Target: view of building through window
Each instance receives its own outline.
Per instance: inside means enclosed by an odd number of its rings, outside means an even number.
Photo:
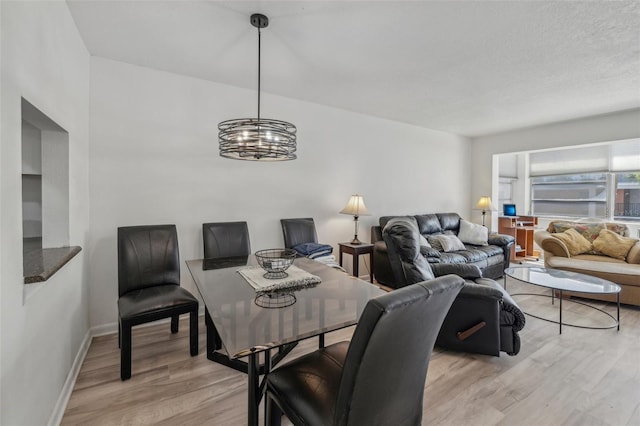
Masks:
[[[615,219],[631,219],[640,220],[640,171],[633,173],[617,173],[615,176],[615,190],[614,211],[613,215]]]

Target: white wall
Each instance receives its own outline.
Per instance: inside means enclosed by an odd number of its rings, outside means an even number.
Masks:
[[[263,116],[290,121],[298,127],[298,160],[284,162],[264,163],[224,159],[218,156],[217,123],[226,119],[254,116],[256,108],[255,92],[94,57],[91,61],[91,110],[90,147],[91,241],[87,254],[90,259],[90,313],[92,326],[99,327],[115,323],[117,292],[116,227],[128,225],[174,223],[178,226],[181,260],[202,257],[201,223],[215,221],[244,220],[248,222],[253,250],[283,246],[280,218],[295,217],[314,217],[320,241],[334,246],[353,237],[353,217],[338,214],[353,193],[361,193],[372,216],[361,217],[360,238],[369,241],[369,228],[383,214],[456,211],[464,215],[469,211],[469,141],[461,137],[308,103],[262,94]],[[193,283],[183,262],[183,285],[193,291]]]
[[[1,207],[0,232],[2,236],[0,250],[0,341],[1,405],[0,425],[43,425],[49,420],[68,373],[88,330],[88,300],[84,251],[75,257],[27,300],[23,298],[21,199],[21,96],[69,131],[70,189],[70,243],[86,248],[88,225],[88,124],[90,59],[65,2],[5,2],[0,4],[1,26],[1,60],[2,66],[0,104],[1,118],[0,143]]]
[[[497,172],[493,167],[498,161],[492,157],[497,154],[579,145],[635,138],[640,137],[640,108],[616,113],[591,117],[546,125],[475,138],[471,145],[472,168],[471,195],[474,200],[484,194],[491,193],[497,197]],[[497,229],[497,213],[492,216],[493,229]],[[496,184],[492,185],[492,175],[495,175]]]

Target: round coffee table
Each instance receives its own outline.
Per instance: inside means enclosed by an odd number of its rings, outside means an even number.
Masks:
[[[562,324],[573,327],[596,329],[607,329],[616,327],[620,329],[620,296],[621,287],[615,283],[596,277],[574,272],[538,267],[511,267],[505,269],[504,286],[506,290],[506,277],[508,276],[519,281],[551,289],[551,296],[533,293],[516,293],[511,296],[526,295],[552,297],[552,305],[555,299],[554,292],[559,290],[559,321],[528,314],[533,317],[558,324],[560,335],[562,331]],[[569,291],[589,294],[616,295],[617,309],[617,319],[605,311],[589,304],[572,300],[571,302],[583,305],[601,312],[608,316],[615,321],[614,325],[602,327],[592,327],[563,323],[562,318],[562,311],[563,291]]]

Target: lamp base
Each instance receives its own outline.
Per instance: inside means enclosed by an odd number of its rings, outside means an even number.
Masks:
[[[357,234],[351,242],[350,240],[350,244],[357,245],[359,245],[363,243],[357,238]]]

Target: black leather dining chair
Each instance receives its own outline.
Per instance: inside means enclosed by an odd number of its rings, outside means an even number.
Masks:
[[[289,219],[281,219],[281,224],[283,233],[285,248],[292,248],[299,244],[308,243],[317,243],[318,241],[315,225],[313,218],[293,218]]]
[[[451,304],[464,284],[463,279],[452,274],[402,288],[370,300],[367,304],[357,325],[351,341],[334,344],[298,358],[270,372],[266,377],[267,419],[269,425],[280,425],[282,413],[295,425],[421,425],[424,388],[429,361],[438,332]]]
[[[251,252],[251,248],[247,223],[245,222],[217,222],[215,223],[206,223],[202,224],[203,230],[204,256],[206,259],[217,258],[243,256],[248,256]]]
[[[237,221],[233,222],[221,222],[203,223],[202,227],[203,235],[204,255],[205,259],[215,259],[235,257],[248,257],[251,253],[251,248],[248,227],[246,221]],[[222,348],[222,341],[216,328],[211,319],[208,309],[205,307],[205,322],[207,329],[206,337],[207,341],[207,358],[214,361],[230,367],[242,372],[247,373],[247,363],[241,360],[231,360],[224,354],[217,351]],[[245,303],[244,308],[248,316],[250,309],[250,305]],[[235,311],[235,306],[231,306],[231,310]]]
[[[118,302],[119,324],[119,340],[121,355],[121,380],[128,380],[131,376],[132,327],[137,325],[171,317],[171,333],[178,333],[179,315],[190,313],[190,355],[195,357],[198,353],[198,300],[188,291],[180,286],[180,271],[177,233],[175,225],[124,226],[118,228],[118,279],[119,297]]]

